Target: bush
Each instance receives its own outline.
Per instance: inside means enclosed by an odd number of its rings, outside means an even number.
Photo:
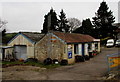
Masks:
[[[17,61],[14,59],[10,59],[10,63],[11,62]]]
[[[92,52],[89,52],[89,57],[92,58],[94,57]]]
[[[68,60],[63,59],[63,61],[62,59],[60,65],[67,65],[68,64]]]
[[[91,58],[87,55],[84,56],[85,60],[89,60]]]
[[[48,65],[52,64],[52,59],[50,58],[48,58],[44,60],[44,64],[47,65]]]
[[[57,59],[53,59],[53,64],[58,64],[59,63]]]
[[[85,60],[86,59],[82,56],[75,56],[75,61],[78,62],[84,62]]]

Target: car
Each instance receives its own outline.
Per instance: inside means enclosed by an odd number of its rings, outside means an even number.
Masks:
[[[115,46],[118,47],[120,47],[120,39],[116,40]]]
[[[114,47],[115,41],[114,43],[114,39],[108,39],[107,42],[106,47]]]

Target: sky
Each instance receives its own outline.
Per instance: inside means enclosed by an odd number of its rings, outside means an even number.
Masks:
[[[0,2],[0,17],[2,20],[6,20],[8,22],[6,26],[7,32],[16,32],[20,31],[39,32],[43,29],[44,16],[50,11],[51,7],[56,11],[57,15],[59,15],[62,8],[66,14],[66,17],[69,18],[76,18],[80,20],[82,23],[82,19],[83,20],[87,18],[91,18],[90,19],[95,16],[95,11],[96,13],[98,9],[100,5],[100,4],[103,0],[39,0],[40,1],[36,0],[5,0]],[[106,1],[110,10],[113,11],[113,15],[114,15],[116,19],[115,20],[116,24],[118,21],[118,1],[120,0],[104,0],[105,1]],[[120,23],[120,20],[119,21]]]

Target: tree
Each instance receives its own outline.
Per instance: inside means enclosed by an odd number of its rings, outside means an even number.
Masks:
[[[93,26],[89,18],[87,19],[82,21],[82,26],[73,31],[73,33],[77,33],[86,34],[93,36],[94,35],[93,32],[94,28],[93,30]]]
[[[68,31],[72,32],[76,29],[81,26],[81,23],[79,19],[75,18],[68,18],[68,23],[70,27],[70,30]]]
[[[100,6],[98,10],[96,14],[95,12],[95,17],[93,17],[93,22],[95,29],[97,32],[96,31],[97,35],[96,37],[99,38],[104,38],[109,36],[110,37],[114,36],[113,35],[113,33],[116,28],[113,28],[115,27],[111,25],[116,21],[114,19],[116,18],[112,15],[112,11],[107,9],[109,9],[109,8],[106,3],[106,2],[103,1],[100,5]]]
[[[44,16],[43,30],[42,31],[41,29],[42,33],[46,33],[50,30],[56,31],[58,28],[58,21],[56,12],[52,9],[54,8],[51,8],[50,12],[48,12],[48,14]]]
[[[2,35],[2,36],[6,36],[5,35],[6,30],[5,27],[7,23],[7,21],[4,21],[0,19],[0,27]]]
[[[69,27],[68,22],[66,18],[66,14],[64,13],[63,9],[62,9],[59,16],[60,20],[59,21],[59,26],[58,31],[63,32],[69,32]]]

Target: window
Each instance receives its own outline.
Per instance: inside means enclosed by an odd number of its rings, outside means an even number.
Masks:
[[[91,50],[92,46],[92,44],[90,42],[88,45],[88,50]]]
[[[77,54],[78,54],[78,44],[74,44],[74,53]]]
[[[98,49],[98,43],[95,43],[95,49]]]

